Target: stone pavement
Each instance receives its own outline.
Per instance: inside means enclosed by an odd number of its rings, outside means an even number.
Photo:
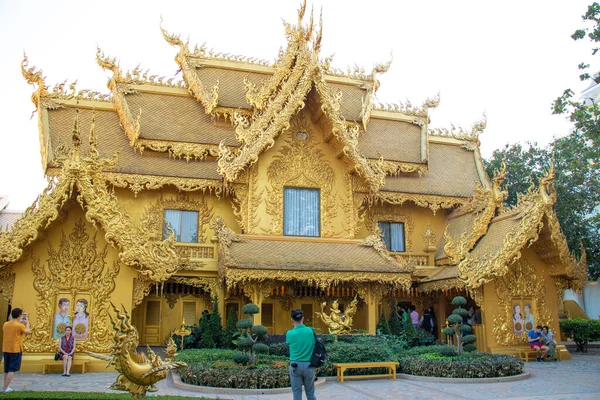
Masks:
[[[530,379],[501,383],[445,383],[425,382],[400,379],[392,381],[382,379],[361,381],[350,381],[340,384],[334,381],[329,381],[317,390],[316,394],[319,399],[336,400],[427,399],[435,398],[452,399],[541,399],[545,400],[568,399],[600,399],[600,355],[581,355],[573,354],[573,360],[563,362],[541,363],[530,362],[525,367],[531,375]],[[16,375],[11,386],[16,390],[51,391],[78,391],[115,392],[106,389],[116,378],[117,373],[91,373],[83,375],[75,373],[68,378],[55,374],[46,374],[23,373]],[[159,382],[159,391],[155,394],[164,394],[240,400],[292,400],[292,394],[254,395],[220,395],[186,391],[173,386],[171,379]]]

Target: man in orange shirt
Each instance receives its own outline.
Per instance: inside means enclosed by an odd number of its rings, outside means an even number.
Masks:
[[[4,392],[10,392],[14,390],[9,386],[14,376],[14,373],[20,370],[23,347],[23,334],[31,334],[27,315],[19,308],[14,308],[11,313],[11,320],[3,324],[3,343],[2,348],[4,359]]]

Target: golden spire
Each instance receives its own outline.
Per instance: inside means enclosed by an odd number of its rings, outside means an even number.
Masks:
[[[72,132],[73,150],[73,154],[72,152],[73,157],[75,160],[79,160],[80,150],[80,146],[81,142],[79,129],[78,122],[79,108],[76,108],[76,113]]]
[[[95,110],[94,108],[92,115],[89,138],[89,145],[90,149],[89,149],[91,157],[95,159],[99,158],[99,153],[97,147],[98,143],[97,138],[95,132]]]

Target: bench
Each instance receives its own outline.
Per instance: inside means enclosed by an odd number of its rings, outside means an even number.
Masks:
[[[345,379],[368,379],[375,378],[386,377],[390,379],[396,380],[396,372],[397,362],[365,362],[361,363],[336,363],[332,365],[337,368],[337,378],[338,382],[343,383]],[[348,376],[344,377],[344,372],[348,369],[353,368],[388,368],[388,374],[370,375],[356,375]]]
[[[52,360],[54,361],[50,361],[43,364],[42,374],[46,374],[47,373],[49,369],[53,368],[58,369],[58,367],[63,368],[63,365],[61,360],[56,361]],[[72,365],[71,370],[76,366],[81,366],[81,374],[85,374],[89,360],[79,360],[75,359],[72,361]]]
[[[529,359],[537,358],[537,354],[536,350],[532,349],[529,347],[525,348],[520,348],[519,351],[519,358],[520,358],[526,362],[527,362],[531,361]],[[560,351],[555,350],[556,356],[557,356],[556,360],[560,362]]]

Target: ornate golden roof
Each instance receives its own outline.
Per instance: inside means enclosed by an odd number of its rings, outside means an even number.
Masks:
[[[18,261],[26,248],[38,238],[40,231],[46,229],[58,218],[61,208],[75,197],[85,211],[86,219],[94,224],[98,224],[105,232],[106,241],[119,251],[120,259],[124,264],[137,267],[141,274],[153,281],[163,281],[177,271],[179,261],[174,249],[174,240],[173,236],[161,242],[152,241],[144,229],[134,224],[127,213],[122,212],[115,194],[107,188],[103,171],[112,169],[117,163],[116,156],[112,160],[100,157],[95,129],[95,121],[91,121],[87,156],[81,156],[81,139],[78,116],[75,115],[72,137],[73,148],[69,155],[55,156],[55,160],[63,166],[57,179],[51,181],[48,187],[35,203],[24,212],[23,217],[16,222],[10,232],[0,232],[0,269]]]
[[[552,258],[554,262],[550,264],[550,273],[555,276],[562,276],[566,279],[571,280],[574,288],[581,288],[587,278],[587,268],[584,258],[577,260],[569,251],[566,239],[560,228],[559,222],[553,209],[556,199],[556,193],[552,184],[554,177],[554,168],[552,164],[548,174],[540,180],[540,184],[537,189],[532,185],[527,193],[519,197],[517,206],[502,213],[492,220],[486,235],[481,238],[473,249],[466,253],[466,257],[459,263],[460,278],[464,281],[467,288],[474,289],[486,282],[506,274],[510,265],[521,257],[521,253],[524,248],[533,245],[543,261]],[[544,228],[547,237],[546,244],[540,240],[540,234]]]
[[[363,241],[356,240],[278,237],[267,237],[252,235],[238,235],[225,226],[224,222],[219,216],[213,223],[212,227],[216,232],[220,245],[219,267],[221,276],[231,285],[245,281],[279,280],[284,281],[297,280],[355,282],[374,282],[387,283],[410,288],[411,272],[415,270],[414,264],[402,265],[388,255],[380,238],[373,236]]]

